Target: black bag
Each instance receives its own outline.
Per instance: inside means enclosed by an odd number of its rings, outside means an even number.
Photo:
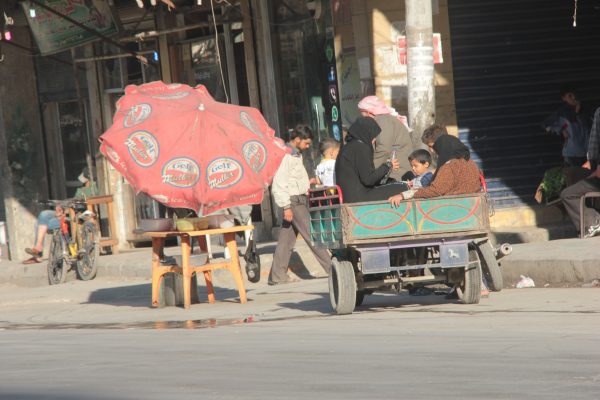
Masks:
[[[260,281],[260,258],[258,254],[257,255],[256,245],[253,239],[250,239],[244,258],[246,265],[246,272],[249,282],[256,283]]]

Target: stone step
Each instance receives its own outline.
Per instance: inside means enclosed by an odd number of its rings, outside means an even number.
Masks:
[[[540,226],[530,226],[502,227],[492,228],[492,241],[495,243],[508,243],[512,244],[529,243],[535,243],[561,239],[573,238],[577,238],[577,231],[571,222],[559,222]]]

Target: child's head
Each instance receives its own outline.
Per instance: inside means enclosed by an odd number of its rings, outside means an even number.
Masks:
[[[577,92],[575,88],[572,84],[569,83],[565,83],[561,85],[560,90],[560,96],[563,102],[569,105],[574,107],[576,106],[578,102],[577,97]]]
[[[323,158],[332,159],[336,159],[340,146],[339,142],[332,138],[328,138],[321,141],[319,145],[319,150]]]
[[[427,150],[423,149],[419,149],[412,152],[408,157],[413,173],[418,176],[423,174],[427,171],[430,166],[432,159],[431,154]]]

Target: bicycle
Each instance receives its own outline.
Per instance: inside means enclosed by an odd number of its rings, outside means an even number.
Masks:
[[[67,272],[71,269],[76,269],[78,278],[85,281],[94,279],[97,273],[97,260],[100,250],[99,240],[100,236],[94,221],[95,214],[87,209],[85,200],[68,200],[62,201],[50,200],[43,203],[54,206],[60,205],[65,211],[59,218],[60,227],[53,230],[47,268],[50,285],[60,284],[66,281]]]

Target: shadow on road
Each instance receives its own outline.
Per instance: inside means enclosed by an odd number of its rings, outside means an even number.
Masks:
[[[284,303],[278,303],[278,306],[290,309],[309,312],[310,311],[315,312],[319,312],[323,314],[331,314],[332,312],[329,302],[329,298],[328,294],[320,293],[308,293],[314,295],[319,296],[319,297],[309,300],[294,303],[290,302]]]
[[[138,307],[148,308],[151,307],[151,283],[144,284],[107,288],[97,290],[91,293],[86,304],[103,304],[115,306]],[[236,290],[225,288],[215,287],[214,288],[216,301],[223,302],[239,302],[239,294]],[[201,303],[207,302],[208,295],[205,286],[199,286],[199,297]]]

